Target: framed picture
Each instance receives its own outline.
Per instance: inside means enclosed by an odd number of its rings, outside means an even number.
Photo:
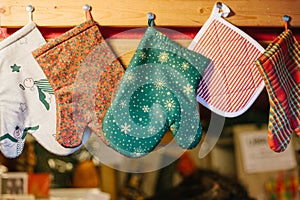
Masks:
[[[0,194],[19,194],[17,195],[23,194],[27,194],[28,177],[27,173],[19,172],[10,172],[6,173],[0,174]]]

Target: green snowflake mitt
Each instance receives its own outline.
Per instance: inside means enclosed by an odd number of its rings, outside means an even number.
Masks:
[[[185,48],[176,43],[163,34],[152,27],[149,26],[123,77],[116,96],[103,121],[103,131],[108,142],[111,147],[125,156],[134,158],[143,156],[151,152],[157,146],[168,129],[170,129],[176,142],[184,149],[189,149],[195,147],[201,139],[202,133],[202,129],[195,96],[197,87],[202,75],[210,60],[199,54]]]

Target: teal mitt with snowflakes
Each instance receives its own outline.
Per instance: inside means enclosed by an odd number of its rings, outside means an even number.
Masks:
[[[196,90],[203,73],[210,60],[200,54],[196,53],[185,48],[176,43],[159,31],[150,26],[147,29],[122,79],[115,97],[103,120],[103,131],[108,144],[113,149],[128,157],[133,158],[141,157],[146,155],[153,151],[160,142],[167,130],[170,129],[176,142],[184,149],[190,149],[195,147],[201,139],[202,131],[196,98]]]

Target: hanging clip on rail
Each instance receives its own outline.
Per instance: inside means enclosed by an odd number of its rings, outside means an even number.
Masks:
[[[216,5],[216,6],[218,9],[222,9],[222,3],[221,2],[217,2]]]
[[[28,5],[27,7],[26,5],[26,10],[28,13],[30,23],[32,20],[33,22],[33,15],[32,14],[34,10],[34,7],[32,5]]]
[[[150,13],[147,13],[148,22],[148,26],[151,27],[155,26],[154,19],[155,19],[155,15],[153,13],[149,12]]]
[[[288,15],[284,15],[283,18],[285,30],[286,32],[289,28],[289,24],[290,18]]]
[[[84,12],[85,10],[86,20],[89,21],[87,20],[92,20],[91,11],[91,6],[87,4],[86,3],[83,7]]]
[[[212,11],[212,14],[217,15],[217,16],[226,18],[230,14],[230,10],[228,6],[221,2],[217,2],[214,7]]]

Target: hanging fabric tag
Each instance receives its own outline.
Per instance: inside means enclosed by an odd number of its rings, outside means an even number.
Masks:
[[[263,81],[254,63],[254,60],[259,57],[264,50],[262,46],[245,33],[222,18],[229,16],[230,10],[224,3],[216,3],[210,16],[192,42],[188,48],[201,54],[212,60],[211,64],[205,70],[202,80],[200,81],[197,93],[197,100],[206,107],[219,115],[226,117],[235,117],[244,113],[254,102],[264,87]]]

